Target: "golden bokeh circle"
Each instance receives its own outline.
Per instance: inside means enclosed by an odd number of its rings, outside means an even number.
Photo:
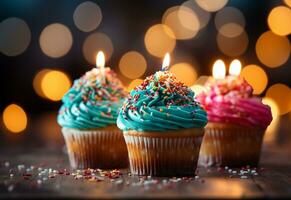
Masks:
[[[71,86],[71,82],[69,77],[63,72],[55,70],[52,70],[48,72],[42,77],[41,83],[40,87],[41,85],[42,94],[48,99],[53,101],[57,101],[61,100],[65,93],[69,90]]]
[[[247,33],[244,30],[241,34],[236,37],[227,37],[219,33],[217,35],[217,44],[220,50],[226,55],[234,57],[237,56],[242,55],[247,49],[249,41]]]
[[[227,4],[228,0],[196,0],[197,4],[203,9],[209,12],[215,12],[221,9]]]
[[[26,129],[28,120],[25,112],[21,106],[15,104],[11,104],[5,108],[3,114],[3,122],[7,130],[11,131],[9,132],[18,133],[23,131]]]
[[[275,34],[270,31],[267,31],[260,36],[256,43],[256,53],[259,60],[265,65],[272,68],[281,66],[283,64],[289,59],[290,53],[290,43],[287,37],[283,36],[280,36]]]
[[[253,64],[245,66],[242,70],[241,75],[252,87],[254,91],[252,92],[257,95],[262,93],[265,89],[268,83],[268,77],[265,71],[260,67],[256,65]]]
[[[71,32],[68,27],[62,24],[58,23],[54,23],[49,25],[44,28],[40,35],[39,42],[41,49],[43,53],[50,57],[54,58],[58,58],[63,56],[67,54],[71,48],[73,43],[73,38]]]
[[[279,109],[277,103],[272,99],[268,97],[263,97],[262,99],[262,103],[266,105],[270,106],[273,119],[273,120],[277,118],[279,115]]]
[[[200,85],[204,86],[207,81],[208,81],[210,77],[208,76],[204,76],[206,75],[202,76],[199,76],[197,80],[195,81],[195,85]]]
[[[284,0],[284,2],[287,6],[291,7],[291,0]]]
[[[172,30],[176,39],[189,39],[195,37],[198,32],[200,28],[199,20],[197,16],[190,8],[182,6],[175,6],[170,8],[164,13],[164,14],[162,18],[162,22]],[[172,36],[170,32],[170,37]]]
[[[143,83],[143,80],[141,79],[136,79],[132,80],[126,88],[127,91],[130,92],[137,86],[138,86]]]
[[[195,93],[195,97],[203,92],[206,92],[206,88],[204,86],[197,84],[195,84],[189,88]]]
[[[188,63],[182,62],[183,63],[178,63],[171,66],[169,71],[175,75],[178,80],[182,82],[186,85],[188,86],[192,86],[195,82],[197,78],[197,73],[193,66]]]
[[[145,46],[147,50],[150,54],[160,58],[164,57],[165,54],[169,52],[169,53],[173,51],[176,45],[176,43],[175,36],[173,32],[168,26],[161,24],[156,24],[149,28],[146,33],[145,36],[144,40]]]
[[[269,14],[267,21],[270,29],[272,30],[272,32],[278,35],[284,36],[290,34],[291,32],[291,9],[285,6],[279,6],[274,8],[273,8]]]
[[[35,76],[33,80],[33,87],[35,92],[41,97],[46,98],[44,94],[43,93],[41,86],[41,84],[43,77],[49,72],[53,70],[50,69],[44,69],[40,71],[35,75]]]
[[[266,93],[266,97],[268,97],[274,100],[278,106],[279,110],[279,114],[282,115],[287,113],[291,111],[291,90],[287,85],[279,83],[277,83],[268,88],[267,92]]]
[[[241,26],[241,25],[234,23],[229,23],[222,25],[219,29],[218,31],[223,35],[227,37],[234,38],[232,37],[236,37],[244,31],[244,27]]]
[[[271,109],[272,117],[273,117],[272,121],[265,131],[264,142],[274,142],[274,139],[275,141],[278,125],[278,123],[280,119],[279,116],[279,109],[277,103],[272,99],[268,97],[263,97],[262,99],[262,103],[269,106]]]
[[[83,54],[85,58],[88,62],[92,64],[96,64],[96,58],[98,51],[102,51],[105,53],[105,57],[106,61],[110,59],[113,53],[114,47],[113,49],[113,44],[111,40],[105,33],[96,32],[91,34],[85,39],[82,49],[83,53]]]
[[[119,68],[122,74],[126,77],[131,79],[135,79],[141,77],[144,73],[146,71],[147,65],[146,61],[143,55],[136,51],[130,51],[123,55],[120,61],[119,62]]]

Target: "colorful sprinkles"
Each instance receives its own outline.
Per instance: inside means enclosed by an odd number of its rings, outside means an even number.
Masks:
[[[98,183],[101,182],[105,182],[113,184],[112,186],[123,185],[126,187],[139,187],[146,190],[151,189],[159,189],[172,188],[179,185],[176,184],[196,182],[203,184],[205,183],[205,179],[197,175],[193,177],[180,177],[160,178],[156,178],[149,176],[134,176],[130,173],[121,171],[116,169],[112,170],[90,169],[80,170],[58,169],[39,167],[39,165],[33,166],[26,166],[22,164],[12,167],[11,168],[9,162],[3,164],[8,172],[6,180],[4,182],[8,192],[12,192],[16,188],[18,184],[15,180],[20,180],[27,181],[31,184],[41,187],[49,181],[55,181],[57,187],[61,187],[59,180],[63,180],[67,177],[73,181],[85,181]],[[240,168],[230,168],[226,166],[226,167],[213,168],[207,169],[206,173],[215,171],[227,178],[249,179],[262,174],[267,169],[263,168],[252,168],[248,166]],[[198,169],[196,173],[199,173]]]
[[[177,79],[173,74],[168,71],[159,71],[154,74],[148,77],[144,80],[142,84],[134,88],[134,89],[128,97],[128,101],[122,107],[123,110],[128,109],[135,111],[137,109],[133,104],[139,101],[140,95],[138,92],[144,91],[146,96],[151,99],[155,99],[156,97],[160,97],[159,101],[163,101],[166,107],[174,106],[181,106],[198,105],[198,102],[194,98],[194,93],[185,85],[181,82],[177,80]],[[147,90],[148,87],[151,87],[151,90]],[[164,112],[161,109],[160,112]],[[145,103],[143,106],[146,107]]]

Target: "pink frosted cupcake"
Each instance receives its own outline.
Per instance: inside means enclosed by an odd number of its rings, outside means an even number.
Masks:
[[[206,86],[209,90],[206,92],[200,94],[197,98],[198,100],[207,112],[209,122],[205,130],[206,131],[200,151],[199,164],[205,166],[230,166],[237,167],[249,165],[252,166],[257,166],[259,161],[262,142],[265,130],[272,121],[271,111],[270,107],[262,103],[260,98],[253,96],[253,89],[244,79],[240,77],[229,76],[225,79],[220,81],[208,81]]]

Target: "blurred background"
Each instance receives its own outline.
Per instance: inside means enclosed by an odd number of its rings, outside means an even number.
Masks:
[[[214,0],[145,0],[141,1],[127,0],[93,0],[89,1],[79,0],[0,0],[0,81],[1,85],[0,104],[1,121],[0,126],[0,148],[13,149],[16,145],[28,147],[32,145],[40,147],[58,148],[64,145],[60,129],[56,122],[56,118],[63,94],[69,89],[73,81],[95,66],[96,52],[102,50],[106,55],[106,65],[114,69],[128,90],[141,82],[147,76],[160,69],[163,57],[166,52],[171,52],[171,70],[180,79],[198,93],[202,90],[202,86],[211,74],[213,63],[218,59],[222,59],[228,68],[233,59],[239,59],[243,67],[241,74],[254,88],[254,93],[263,98],[264,103],[271,105],[274,119],[266,134],[265,143],[281,145],[286,140],[278,136],[290,134],[291,102],[291,69],[290,64],[291,0]]]

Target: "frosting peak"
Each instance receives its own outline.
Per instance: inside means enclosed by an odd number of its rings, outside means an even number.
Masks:
[[[125,130],[154,131],[161,131],[185,128],[204,127],[207,122],[206,112],[204,111],[194,99],[194,92],[192,91],[186,86],[175,78],[173,74],[167,71],[159,71],[145,79],[143,83],[132,90],[128,98],[125,102],[120,112],[117,120],[117,124],[120,129]]]

